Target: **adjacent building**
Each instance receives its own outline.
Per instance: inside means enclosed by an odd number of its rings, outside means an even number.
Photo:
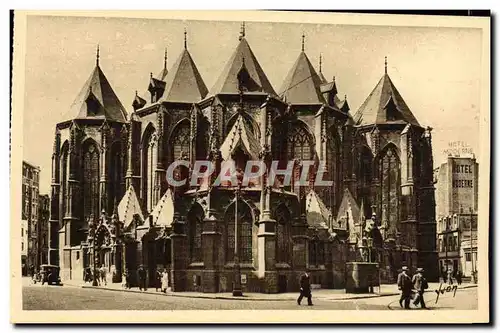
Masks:
[[[38,228],[38,217],[39,195],[39,186],[40,168],[23,160],[22,193],[22,234],[25,234],[22,245],[26,252],[25,257],[22,261],[23,272],[28,275],[30,267],[34,267],[37,263],[37,257],[38,245],[37,240],[38,236],[37,232]]]
[[[95,66],[65,118],[56,126],[52,165],[52,186],[49,231],[49,263],[60,264],[62,279],[81,279],[85,268],[104,265],[118,282],[126,268],[133,277],[141,264],[151,278],[157,268],[169,269],[172,288],[176,291],[224,292],[241,283],[243,291],[272,293],[299,290],[298,278],[307,267],[312,271],[313,283],[326,288],[344,288],[346,262],[369,260],[363,251],[367,236],[374,241],[370,261],[379,261],[383,282],[394,282],[400,266],[424,267],[431,280],[437,278],[436,230],[431,129],[420,124],[396,88],[387,71],[381,65],[381,78],[357,112],[351,113],[346,96],[339,97],[336,79],[328,80],[310,63],[302,36],[302,49],[286,51],[298,54],[279,90],[275,90],[247,40],[244,25],[231,55],[211,90],[207,88],[188,48],[187,37],[174,65],[168,70],[166,57],[161,71],[145,83],[146,93],[133,96],[131,113],[126,111],[101,68],[98,52]],[[283,170],[291,162],[294,177],[290,185],[278,176],[272,183],[266,174],[243,186],[213,186],[223,161],[231,161],[244,170],[246,161],[260,161],[269,166],[274,159]],[[209,159],[214,163],[217,172],[197,183],[174,188],[166,176],[168,168],[175,160],[185,164],[175,169],[174,179],[184,179],[191,172],[195,162]],[[327,167],[322,179],[333,181],[333,186],[317,187],[312,179],[307,186],[299,186],[296,181],[307,160],[315,162],[309,175],[315,175],[319,160]]]
[[[446,162],[435,170],[436,196],[436,212],[438,223],[437,235],[438,239],[439,262],[440,272],[446,272],[450,270],[455,273],[459,271],[466,276],[471,276],[471,272],[477,270],[477,219],[478,191],[478,164],[475,157],[465,157],[449,155]]]
[[[48,255],[49,233],[48,235],[49,229],[50,205],[50,196],[46,194],[39,196],[39,211],[38,218],[37,239],[37,257],[35,267],[39,268],[38,267],[43,264],[48,264]]]

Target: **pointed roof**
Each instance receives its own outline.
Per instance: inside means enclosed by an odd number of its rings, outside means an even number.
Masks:
[[[261,148],[259,141],[254,134],[248,123],[247,123],[242,115],[239,115],[233,126],[229,132],[220,148],[220,150],[223,160],[229,160],[232,154],[237,148],[241,147],[246,154],[250,157],[255,160],[259,159],[259,155]]]
[[[302,51],[291,69],[287,75],[279,91],[280,97],[292,104],[323,104],[325,101],[321,92],[321,88],[322,82],[308,58],[306,54]]]
[[[242,36],[236,49],[230,58],[215,84],[210,91],[210,95],[222,94],[220,93],[239,94],[239,82],[238,75],[244,64],[249,77],[253,81],[254,91],[262,92],[272,95],[277,95],[244,36]]]
[[[386,72],[379,81],[373,90],[355,114],[354,119],[356,125],[365,125],[391,123],[410,123],[413,125],[420,126],[417,120],[394,85],[388,74]]]
[[[306,219],[309,226],[314,227],[320,229],[328,229],[329,219],[331,215],[330,210],[326,206],[318,195],[313,189],[308,194],[306,198]]]
[[[165,92],[160,100],[163,101],[187,103],[194,103],[199,101],[207,95],[208,91],[206,86],[188,50],[184,49],[179,57],[165,78]]]
[[[327,81],[322,72],[320,70],[318,74],[318,75],[322,84],[327,83]]]
[[[142,221],[144,221],[144,217],[136,194],[133,187],[134,186],[130,186],[118,205],[118,217],[120,221],[124,223],[124,227],[127,228],[133,221],[136,214],[140,219]]]
[[[344,192],[340,207],[339,208],[336,221],[339,221],[346,218],[349,214],[349,221],[356,223],[358,223],[360,216],[360,209],[356,201],[350,191],[346,188]]]
[[[157,79],[163,81],[165,81],[165,78],[168,73],[167,66],[167,50],[165,47],[164,62],[164,66],[160,73],[156,76]]]
[[[174,203],[172,194],[169,188],[159,201],[153,210],[150,215],[152,219],[153,225],[170,226],[173,221],[175,209],[174,208]]]
[[[105,75],[97,62],[96,66],[82,88],[70,107],[69,111],[66,115],[63,120],[67,120],[89,118],[99,118],[112,121],[123,122],[127,122],[127,112],[115,93]],[[92,111],[88,108],[92,105]]]

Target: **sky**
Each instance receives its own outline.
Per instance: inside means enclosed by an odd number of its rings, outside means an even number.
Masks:
[[[317,70],[321,52],[323,60],[322,72],[329,81],[335,75],[340,97],[346,94],[352,114],[358,109],[384,73],[384,56],[388,58],[388,74],[421,125],[433,127],[433,150],[435,168],[444,161],[452,145],[465,146],[479,158],[479,113],[481,81],[481,30],[468,28],[395,27],[385,26],[246,22],[246,38],[272,85],[277,92],[301,51],[301,35],[305,34],[305,52]],[[185,28],[187,32],[188,48],[209,91],[237,45],[241,22],[111,18],[64,17],[29,16],[27,22],[23,138],[23,159],[41,167],[40,193],[50,193],[51,159],[56,124],[61,121],[95,66],[97,43],[100,48],[100,66],[117,95],[130,114],[135,91],[145,92],[149,81],[150,72],[159,73],[163,67],[164,48],[168,49],[168,70],[183,50]]]

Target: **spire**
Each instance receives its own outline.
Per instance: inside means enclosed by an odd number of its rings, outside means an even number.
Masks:
[[[245,22],[242,22],[240,33],[239,40],[241,41],[245,36]]]
[[[166,70],[167,66],[167,48],[165,48],[164,59],[164,70]]]
[[[97,44],[96,60],[96,66],[99,66],[99,44]]]
[[[322,55],[320,52],[319,63],[319,71],[321,74],[322,70]]]
[[[187,49],[187,32],[185,28],[184,31],[184,49]]]
[[[387,56],[385,56],[385,74],[387,74]]]
[[[302,52],[304,52],[305,48],[305,35],[303,32],[302,37]]]

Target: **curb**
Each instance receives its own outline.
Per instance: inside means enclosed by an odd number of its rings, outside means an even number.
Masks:
[[[204,295],[193,295],[177,293],[162,293],[129,289],[119,289],[97,286],[78,285],[76,284],[67,283],[64,285],[89,289],[94,289],[121,292],[128,292],[141,294],[145,294],[174,297],[195,298],[201,299],[224,300],[258,301],[296,301],[296,297],[284,298],[263,298],[239,297],[217,296],[211,296],[210,294]],[[334,298],[326,296],[317,296],[316,299],[334,301],[339,301],[361,299],[365,299],[381,297],[394,296],[399,295],[399,292],[392,292],[386,294],[356,295],[338,298]],[[457,289],[465,289],[478,287],[477,285],[470,285],[466,286],[460,287]]]

